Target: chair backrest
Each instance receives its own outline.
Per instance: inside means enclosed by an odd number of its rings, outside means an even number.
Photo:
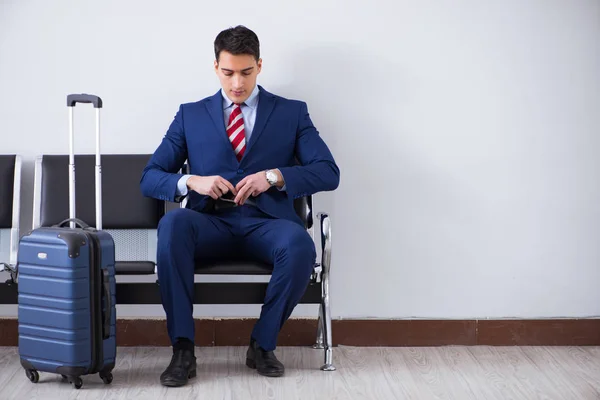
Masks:
[[[0,229],[10,229],[12,226],[14,186],[15,165],[16,155],[0,155]]]
[[[8,263],[11,265],[16,265],[16,252],[19,233],[20,199],[21,163],[21,158],[17,155],[0,155],[0,262]]]
[[[143,196],[139,184],[142,172],[151,156],[150,154],[107,154],[101,156],[102,172],[102,197],[103,229],[111,233],[115,242],[116,261],[156,261],[156,231],[160,218],[164,215],[165,207],[164,202]],[[69,217],[69,178],[68,155],[45,155],[37,158],[35,167],[34,218],[33,227],[50,226],[58,223]],[[95,155],[75,155],[76,192],[76,217],[93,226],[95,225]]]

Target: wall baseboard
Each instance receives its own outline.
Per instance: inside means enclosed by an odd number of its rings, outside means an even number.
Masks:
[[[504,346],[600,346],[600,319],[474,320],[390,320],[356,319],[354,320],[334,320],[332,330],[334,345],[363,346],[433,346],[456,345],[472,346],[479,345]],[[248,344],[250,334],[256,319],[195,319],[196,341],[197,346],[244,346]],[[165,319],[119,319],[117,323],[117,345],[122,346],[170,346]],[[279,334],[278,346],[308,346],[314,344],[316,332],[316,319],[290,319]],[[18,346],[18,323],[16,318],[0,318],[0,346]]]

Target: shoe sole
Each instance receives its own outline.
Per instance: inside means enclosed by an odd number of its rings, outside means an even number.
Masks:
[[[187,381],[178,381],[169,380],[165,381],[161,381],[162,386],[173,387],[178,387],[183,386],[189,382]],[[188,372],[188,380],[196,377],[197,374],[195,369]]]
[[[280,377],[284,375],[284,372],[276,372],[266,373],[262,372],[257,369],[255,361],[247,357],[246,362],[246,366],[252,369],[256,369],[258,373],[259,374],[263,376],[270,377]]]

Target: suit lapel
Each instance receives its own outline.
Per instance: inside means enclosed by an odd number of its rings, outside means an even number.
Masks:
[[[260,86],[259,87],[259,100],[256,119],[255,123],[250,140],[248,144],[242,160],[246,158],[248,153],[249,153],[263,131],[268,120],[274,108],[275,102],[275,97]]]
[[[227,136],[224,123],[223,102],[221,93],[220,91],[213,95],[206,104],[207,109],[214,123],[217,130],[217,134],[225,140],[230,148],[231,145]]]
[[[223,102],[223,98],[220,90],[213,96],[212,96],[206,104],[207,109],[216,128],[215,132],[223,141],[223,145],[227,147],[231,156],[231,161],[237,165],[239,164],[226,132],[224,121]]]

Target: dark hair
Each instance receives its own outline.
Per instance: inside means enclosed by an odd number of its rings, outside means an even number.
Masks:
[[[215,59],[219,61],[220,51],[226,51],[234,55],[246,54],[251,55],[258,61],[260,57],[259,42],[257,35],[251,30],[243,26],[238,26],[221,31],[217,36],[214,42]]]

